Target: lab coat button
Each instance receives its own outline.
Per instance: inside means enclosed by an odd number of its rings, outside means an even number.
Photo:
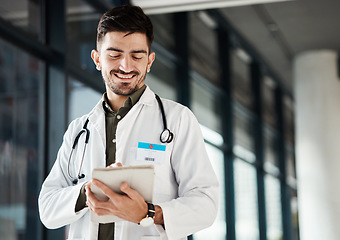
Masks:
[[[112,139],[112,142],[115,143],[116,143],[116,139]]]
[[[117,119],[120,120],[121,119],[121,115],[117,115]]]

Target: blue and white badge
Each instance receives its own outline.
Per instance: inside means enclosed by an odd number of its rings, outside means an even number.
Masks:
[[[155,144],[142,142],[138,142],[137,157],[137,161],[149,162],[150,163],[160,164],[164,161],[165,157],[165,155],[166,145]]]

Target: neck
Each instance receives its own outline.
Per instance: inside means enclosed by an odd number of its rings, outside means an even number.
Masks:
[[[128,96],[117,95],[111,91],[107,91],[107,97],[108,103],[112,109],[113,111],[118,112],[118,111],[122,106],[123,108],[124,103],[128,97]]]

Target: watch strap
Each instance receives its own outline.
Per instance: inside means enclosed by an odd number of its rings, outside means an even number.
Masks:
[[[140,225],[144,227],[148,227],[152,225],[153,223],[154,225],[155,209],[155,208],[153,204],[149,202],[146,202],[148,207],[148,211],[146,216],[137,224]]]
[[[148,210],[146,218],[147,217],[154,218],[155,216],[155,208],[153,204],[149,202],[146,202],[148,206]]]

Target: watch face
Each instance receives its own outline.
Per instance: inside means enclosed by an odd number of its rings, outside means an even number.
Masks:
[[[152,225],[153,225],[154,221],[154,219],[150,217],[145,217],[147,218],[142,219],[140,223],[140,225],[144,227],[148,227]]]

